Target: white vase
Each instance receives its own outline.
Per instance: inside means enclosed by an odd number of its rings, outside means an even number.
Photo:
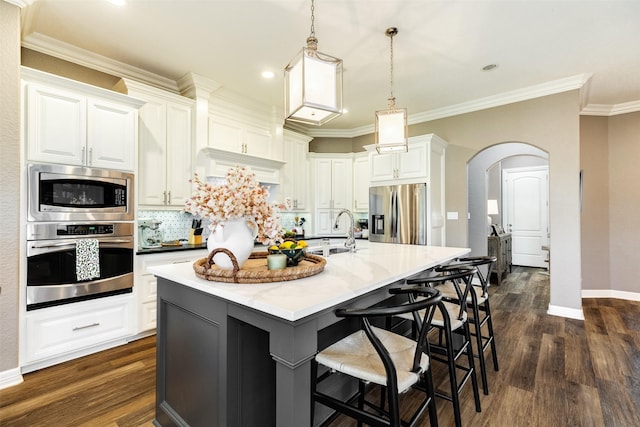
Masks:
[[[218,248],[223,248],[229,250],[235,257],[240,269],[249,258],[254,248],[254,241],[257,235],[257,226],[254,220],[250,218],[240,218],[222,222],[218,224],[212,232],[207,242],[207,246],[209,253]],[[227,254],[221,253],[216,253],[213,258],[213,261],[218,268],[228,270],[233,270],[233,264],[231,259]]]

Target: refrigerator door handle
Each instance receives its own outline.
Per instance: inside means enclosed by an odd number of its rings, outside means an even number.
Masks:
[[[389,231],[389,236],[390,238],[393,234],[393,224],[394,218],[393,213],[394,193],[392,189],[389,193],[389,204],[388,211],[389,221],[388,225]]]
[[[397,191],[393,190],[391,193],[391,223],[390,237],[397,238],[398,228],[398,208]]]

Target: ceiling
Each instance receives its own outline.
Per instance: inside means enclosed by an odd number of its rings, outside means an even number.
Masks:
[[[394,93],[398,107],[407,107],[411,123],[455,111],[462,112],[580,87],[584,88],[586,111],[606,115],[640,109],[640,1],[553,1],[479,0],[475,1],[383,0],[315,0],[315,26],[319,51],[344,60],[344,106],[350,112],[322,126],[321,130],[348,133],[372,128],[375,110],[385,109],[390,91],[390,59],[389,38],[384,35],[386,28],[394,25],[400,31],[394,39]],[[311,0],[126,0],[125,6],[117,6],[106,0],[33,0],[23,11],[23,46],[124,76],[142,70],[158,76],[159,82],[173,82],[190,72],[213,80],[226,90],[283,112],[283,68],[304,45],[311,28]],[[260,76],[263,70],[275,71],[275,78],[267,80]],[[492,71],[482,71],[487,64],[498,64]],[[119,71],[113,64],[128,65]]]

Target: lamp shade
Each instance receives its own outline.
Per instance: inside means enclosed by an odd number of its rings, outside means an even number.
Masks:
[[[490,215],[495,215],[499,214],[498,208],[498,204],[497,200],[493,199],[489,199],[488,201],[487,199],[487,214]]]
[[[343,63],[340,59],[321,53],[316,50],[305,47],[297,54],[285,68],[285,112],[287,120],[319,126],[342,114],[342,81]]]
[[[393,108],[386,110],[376,111],[375,130],[375,145],[378,153],[407,152],[408,148],[407,141],[408,130],[407,125],[407,110],[404,108]]]

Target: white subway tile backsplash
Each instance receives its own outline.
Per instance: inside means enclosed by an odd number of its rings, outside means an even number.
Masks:
[[[155,219],[162,222],[159,227],[163,232],[163,237],[165,241],[173,240],[188,239],[189,233],[191,226],[193,215],[179,211],[160,211],[144,210],[138,212],[138,219]],[[308,213],[281,212],[281,225],[287,230],[291,230],[295,225],[295,217],[301,218],[305,218],[305,222],[303,226],[308,235],[313,230],[312,215]],[[203,234],[206,238],[209,234],[209,220],[203,219],[202,225],[204,229]],[[367,219],[367,213],[354,213],[354,218],[356,221],[360,219]]]
[[[155,219],[162,222],[159,227],[163,232],[163,237],[165,241],[173,240],[188,239],[190,229],[192,223],[193,215],[179,211],[138,211],[138,219]],[[208,226],[209,224],[207,220],[203,220],[203,226],[205,229],[203,234],[208,235]]]

